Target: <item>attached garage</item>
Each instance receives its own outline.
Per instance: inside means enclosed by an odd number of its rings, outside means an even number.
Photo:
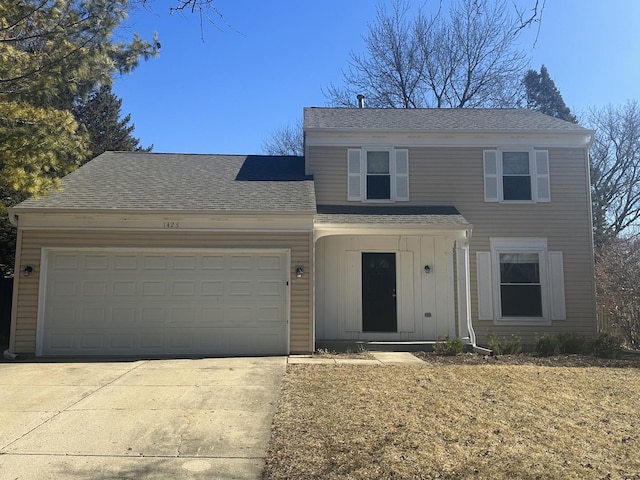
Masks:
[[[57,357],[116,357],[276,355],[313,351],[313,221],[316,210],[313,179],[305,174],[304,157],[162,154],[143,152],[105,152],[62,179],[60,189],[11,208],[10,219],[17,228],[16,260],[10,344],[6,355]]]
[[[113,355],[275,355],[288,353],[288,252],[275,250],[195,250],[185,249],[157,250],[44,250],[43,255],[42,300],[39,315],[37,354],[46,356]]]

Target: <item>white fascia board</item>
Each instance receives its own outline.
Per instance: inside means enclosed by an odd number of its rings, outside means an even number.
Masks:
[[[411,224],[316,224],[314,228],[314,242],[323,237],[341,235],[440,235],[452,236],[458,239],[468,239],[471,235],[472,225],[468,224],[463,225],[445,224],[419,225]]]
[[[66,229],[79,230],[108,230],[181,231],[230,231],[269,232],[274,231],[309,232],[313,231],[313,212],[297,213],[270,212],[249,214],[236,212],[211,214],[207,213],[152,212],[145,213],[137,212],[128,213],[124,212],[58,211],[24,211],[19,209],[11,213],[17,217],[17,226],[23,230],[62,230]]]
[[[405,131],[368,131],[325,130],[307,132],[305,137],[306,147],[323,146],[351,147],[364,145],[373,146],[386,146],[390,145],[406,147],[471,147],[494,148],[498,146],[509,146],[534,145],[538,148],[547,147],[557,147],[574,148],[588,146],[592,140],[592,131],[576,132],[551,132],[547,131],[509,132],[489,132],[465,131],[427,132]]]

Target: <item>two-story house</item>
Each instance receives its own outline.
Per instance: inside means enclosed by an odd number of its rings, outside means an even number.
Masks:
[[[536,335],[545,332],[575,332],[582,335],[595,334],[594,291],[588,153],[591,130],[529,110],[502,109],[404,110],[306,108],[304,120],[306,172],[314,177],[317,209],[314,225],[316,279],[315,286],[316,335],[319,340],[343,339],[402,341],[433,340],[447,336],[462,338],[466,343],[483,342],[489,329],[500,335],[517,334],[528,344],[534,343]]]
[[[305,157],[158,154],[137,152],[106,152],[65,178],[61,190],[11,208],[10,217],[18,229],[10,354],[64,355],[251,355],[313,352],[317,343],[340,341],[429,342],[448,335],[481,346],[488,332],[519,335],[530,345],[541,332],[595,334],[595,320],[588,156],[591,130],[525,109],[414,110],[305,108],[304,113]]]

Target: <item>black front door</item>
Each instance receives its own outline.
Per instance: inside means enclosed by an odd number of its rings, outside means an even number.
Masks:
[[[395,253],[362,253],[362,298],[363,332],[397,332],[396,285],[396,276]]]

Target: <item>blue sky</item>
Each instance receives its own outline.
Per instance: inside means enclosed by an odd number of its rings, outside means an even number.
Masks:
[[[228,26],[217,21],[219,28],[205,21],[201,30],[199,17],[190,13],[169,15],[168,8],[176,0],[151,0],[151,7],[133,12],[120,33],[125,39],[135,32],[148,39],[157,30],[162,47],[159,57],[142,63],[133,73],[116,79],[114,93],[123,99],[122,114],[130,113],[136,128],[134,133],[145,147],[153,143],[155,152],[262,154],[262,144],[274,130],[300,120],[304,106],[324,106],[327,102],[322,90],[331,82],[340,83],[342,70],[346,68],[350,51],[363,52],[367,24],[375,18],[376,0],[216,0]],[[602,0],[547,0],[542,23],[535,46],[536,29],[527,32],[520,40],[533,69],[545,64],[568,106],[578,115],[590,108],[640,99],[640,30],[636,27],[640,13],[640,2],[636,0],[611,0],[604,6]],[[411,2],[427,9],[438,4],[437,0]],[[522,6],[533,5],[535,0],[508,0]]]

